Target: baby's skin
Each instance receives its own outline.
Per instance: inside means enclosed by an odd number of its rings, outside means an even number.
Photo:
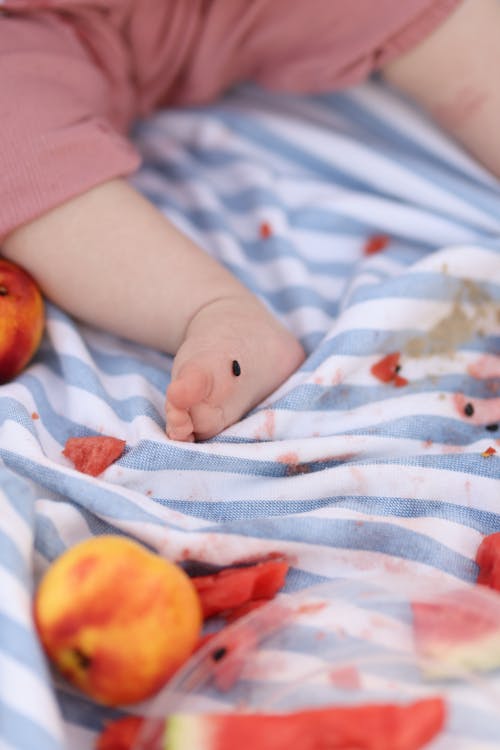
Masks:
[[[78,319],[174,355],[171,383],[166,393],[166,430],[169,438],[182,441],[210,439],[238,420],[284,382],[302,364],[304,353],[298,341],[264,304],[224,268],[177,230],[173,224],[125,181],[114,180],[89,191],[14,232],[4,241],[4,254],[27,268],[38,281],[47,296]]]
[[[177,440],[207,439],[233,423],[285,381],[288,376],[299,367],[304,357],[303,350],[293,336],[255,299],[248,295],[217,300],[203,308],[190,323],[185,339],[175,357],[172,373],[172,381],[167,391],[166,411],[168,436]]]
[[[92,189],[0,239],[3,254],[24,266],[37,280],[46,296],[78,319],[176,356],[166,397],[167,436],[173,440],[188,441],[210,439],[235,422],[277,388],[301,365],[305,354],[295,337],[232,275],[174,227],[163,215],[123,180],[116,179]],[[500,86],[495,72],[500,69],[500,0],[465,0],[430,36],[382,70],[388,81],[411,96],[493,173],[500,177]]]

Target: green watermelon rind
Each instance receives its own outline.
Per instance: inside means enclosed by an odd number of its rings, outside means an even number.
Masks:
[[[170,715],[166,723],[166,727],[164,741],[164,750],[185,750],[189,748],[192,750],[210,750],[213,746],[213,734],[210,720],[205,717],[188,714],[179,713]]]
[[[421,649],[421,653],[424,658],[423,671],[428,679],[437,679],[468,674],[472,672],[488,672],[500,667],[500,632],[484,638],[473,643],[469,643],[453,646],[448,643],[428,643]]]

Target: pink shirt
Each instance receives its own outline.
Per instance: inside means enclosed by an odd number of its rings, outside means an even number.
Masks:
[[[87,0],[5,0],[0,2],[0,88],[0,119],[2,126],[0,149],[0,238],[16,227],[104,181],[133,172],[139,166],[139,157],[125,135],[132,120],[162,106],[202,103],[221,95],[232,84],[251,80],[269,88],[308,93],[332,90],[358,83],[383,64],[424,38],[456,7],[461,0]]]

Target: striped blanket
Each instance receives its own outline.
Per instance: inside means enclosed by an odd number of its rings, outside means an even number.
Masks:
[[[175,561],[188,558],[221,565],[279,550],[293,562],[285,590],[290,594],[327,581],[350,581],[374,574],[388,585],[405,577],[468,582],[476,580],[475,552],[483,536],[500,528],[500,263],[500,189],[498,183],[406,102],[374,80],[347,93],[304,98],[271,94],[250,86],[239,89],[215,106],[164,112],[138,127],[134,137],[145,159],[133,183],[179,226],[255,291],[300,339],[308,354],[305,363],[277,392],[217,438],[201,444],[176,444],[165,437],[163,410],[172,358],[79,324],[48,304],[46,334],[37,358],[16,381],[0,387],[0,711],[0,750],[89,750],[104,721],[115,714],[90,702],[50,673],[33,631],[30,599],[41,573],[65,548],[90,535],[112,532],[133,536]],[[61,452],[69,436],[108,434],[126,440],[126,453],[97,479],[78,473]],[[381,380],[372,373],[373,364],[398,351],[401,385]],[[499,453],[484,457],[489,446]]]

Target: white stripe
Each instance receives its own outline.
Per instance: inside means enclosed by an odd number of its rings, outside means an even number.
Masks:
[[[54,697],[48,686],[41,682],[33,672],[0,650],[0,673],[2,677],[0,684],[0,701],[11,708],[39,725],[57,740],[62,742],[62,735],[59,711],[56,707]]]
[[[396,162],[380,156],[372,149],[334,132],[326,134],[306,123],[294,121],[278,115],[258,114],[255,119],[263,124],[276,135],[293,143],[302,148],[306,147],[308,152],[321,158],[325,163],[329,163],[367,181],[382,192],[391,192],[408,199],[411,204],[419,204],[435,210],[446,211],[473,222],[484,229],[499,232],[500,222],[487,213],[474,207],[424,178],[401,166]]]

